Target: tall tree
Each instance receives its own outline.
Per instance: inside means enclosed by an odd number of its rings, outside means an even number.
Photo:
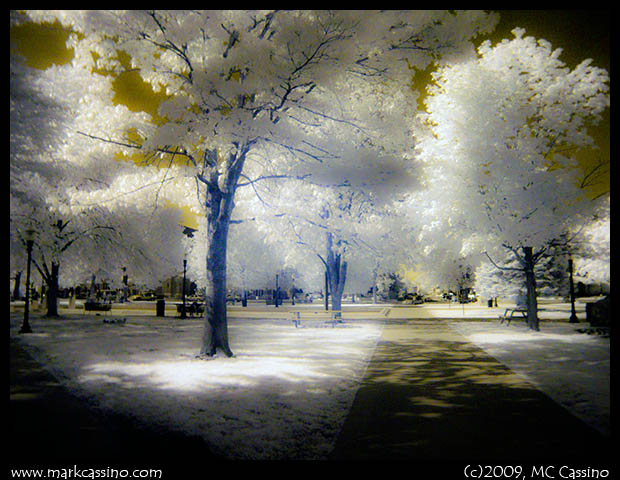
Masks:
[[[60,283],[70,284],[101,268],[119,278],[122,266],[129,267],[135,277],[142,276],[151,280],[160,279],[164,270],[168,269],[175,247],[161,248],[162,242],[174,240],[174,232],[167,233],[164,239],[154,231],[170,231],[170,224],[179,220],[171,211],[154,211],[152,199],[146,208],[137,196],[156,189],[162,182],[163,171],[159,176],[141,169],[142,176],[136,174],[137,166],[131,163],[116,161],[106,149],[107,144],[96,145],[76,133],[78,125],[82,125],[84,116],[92,118],[91,108],[97,110],[104,116],[113,114],[124,126],[144,116],[108,104],[106,80],[89,86],[90,75],[64,67],[55,66],[42,70],[27,66],[18,54],[12,54],[10,61],[10,204],[12,268],[21,269],[25,261],[20,255],[25,246],[23,232],[32,227],[37,235],[32,254],[33,264],[47,286],[47,315],[58,316],[57,295]],[[153,185],[145,184],[145,179],[153,180]],[[118,180],[121,176],[123,186],[119,188]],[[138,183],[132,185],[132,175]]]
[[[184,160],[194,173],[204,213],[208,220],[206,266],[207,274],[205,324],[201,353],[212,356],[218,349],[228,356],[232,355],[228,340],[226,313],[226,259],[228,234],[236,190],[248,161],[255,152],[279,149],[306,161],[325,161],[332,155],[314,142],[314,131],[319,127],[339,135],[363,137],[364,117],[372,95],[380,106],[399,96],[394,93],[410,85],[411,67],[423,68],[440,54],[456,56],[467,46],[472,37],[493,27],[497,18],[482,11],[455,12],[441,11],[404,12],[296,11],[72,11],[68,12],[28,12],[36,21],[57,20],[77,33],[68,40],[75,52],[74,67],[86,71],[123,69],[129,55],[130,67],[157,90],[164,89],[170,98],[158,108],[161,121],[136,128],[130,139],[121,138],[101,127],[81,130],[84,134],[120,147],[173,156],[174,161]],[[346,105],[337,99],[341,91],[352,102]]]
[[[281,245],[280,249],[286,252],[287,262],[301,272],[311,267],[314,261],[326,273],[333,311],[341,311],[342,299],[351,271],[355,277],[362,276],[353,285],[357,292],[365,292],[373,281],[373,273],[378,274],[380,269],[396,270],[408,247],[398,233],[408,221],[400,215],[398,206],[417,184],[415,163],[402,152],[400,156],[390,155],[376,146],[364,148],[339,148],[338,162],[335,158],[327,165],[300,166],[296,170],[297,176],[284,183],[275,178],[256,186],[264,211],[260,225],[268,234],[268,240]],[[389,236],[398,240],[390,243]]]
[[[591,66],[588,59],[570,71],[559,58],[561,50],[553,50],[547,41],[526,37],[522,29],[514,29],[514,39],[503,41],[494,46],[487,41],[480,45],[477,58],[440,68],[434,76],[435,82],[426,101],[428,113],[424,118],[431,133],[419,142],[420,154],[433,164],[433,178],[438,198],[453,223],[470,232],[468,243],[492,253],[494,247],[506,250],[514,256],[524,274],[528,300],[528,321],[531,329],[538,330],[535,266],[555,239],[574,225],[584,222],[593,205],[579,188],[579,172],[570,154],[573,148],[592,144],[587,129],[588,123],[595,122],[609,105],[608,85],[609,77],[605,70]],[[453,195],[448,199],[442,192],[449,188]]]

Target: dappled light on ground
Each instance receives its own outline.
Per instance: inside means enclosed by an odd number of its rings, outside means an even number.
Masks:
[[[497,322],[471,322],[465,323],[452,321],[449,326],[454,330],[460,332],[469,340],[555,400],[574,414],[604,434],[610,435],[610,339],[597,335],[589,335],[582,332],[584,324],[572,324],[565,322],[542,322],[540,332],[530,331],[524,323],[513,323],[508,327]]]
[[[541,408],[554,403],[523,376],[514,372],[450,327],[447,321],[435,319],[417,319],[387,322],[361,386],[351,413],[343,427],[343,432],[333,453],[335,459],[361,458],[370,459],[439,459],[447,457],[472,460],[477,455],[486,458],[543,458],[548,451],[584,452],[584,445],[573,446],[562,431],[579,431],[583,438],[589,438],[594,432],[566,411],[557,408],[558,414],[551,417],[540,416]],[[536,432],[529,441],[528,451],[523,450],[522,439],[525,432]]]
[[[283,319],[231,319],[228,324],[234,358],[217,355],[209,358],[197,358],[202,328],[201,320],[129,316],[124,324],[107,324],[95,317],[49,319],[33,316],[35,334],[17,337],[39,363],[52,372],[86,404],[97,409],[125,414],[142,423],[202,437],[216,454],[231,459],[287,459],[360,458],[443,458],[448,451],[451,458],[495,457],[512,458],[524,448],[518,439],[531,438],[530,453],[543,455],[549,447],[561,451],[584,450],[584,443],[574,443],[563,432],[570,432],[590,445],[591,432],[569,413],[581,409],[590,425],[595,417],[603,428],[609,419],[609,340],[572,332],[569,323],[544,322],[539,333],[528,332],[524,324],[499,325],[497,320],[470,321],[427,318],[349,319],[334,327],[322,320],[304,320],[302,329]],[[566,410],[560,408],[541,392],[550,387]],[[11,316],[11,336],[19,329],[21,318]],[[540,415],[541,409],[554,415]]]
[[[369,381],[378,381],[396,385],[414,383],[428,386],[434,394],[444,396],[449,395],[450,389],[459,385],[465,380],[470,383],[484,385],[498,384],[516,386],[523,386],[523,380],[495,361],[478,348],[459,335],[454,334],[442,319],[391,321],[384,329],[381,341],[374,357],[374,366],[368,373]]]
[[[299,360],[276,355],[272,358],[246,355],[228,359],[217,359],[209,360],[195,359],[156,361],[144,363],[101,362],[85,367],[86,373],[78,379],[83,382],[96,381],[110,382],[135,387],[137,382],[145,385],[169,390],[188,391],[197,391],[224,386],[251,387],[270,379],[277,379],[289,382],[318,381],[328,375],[322,372],[310,361]]]
[[[332,448],[381,333],[383,322],[349,320],[343,325],[332,327],[323,321],[304,321],[303,328],[297,328],[288,320],[229,319],[229,332],[234,358],[219,355],[203,358],[197,356],[202,330],[201,320],[131,317],[123,324],[104,324],[99,318],[34,319],[46,336],[29,336],[28,340],[35,349],[39,360],[65,379],[68,386],[79,396],[99,409],[124,413],[144,423],[200,436],[206,440],[215,454],[232,459],[324,459]]]

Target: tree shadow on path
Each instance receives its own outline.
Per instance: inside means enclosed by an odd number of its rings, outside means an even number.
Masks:
[[[540,460],[565,459],[591,461],[609,459],[609,440],[573,415],[479,348],[449,328],[442,320],[417,321],[387,323],[330,458],[335,459],[396,459],[427,460],[450,459],[455,460],[498,459]]]

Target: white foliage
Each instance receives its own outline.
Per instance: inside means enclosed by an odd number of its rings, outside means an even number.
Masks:
[[[94,68],[119,68],[117,49],[126,52],[144,80],[158,90],[164,88],[171,98],[162,104],[160,113],[170,120],[149,136],[146,145],[153,147],[174,144],[191,151],[202,139],[225,154],[233,138],[258,138],[296,148],[298,153],[308,148],[304,140],[322,130],[338,135],[340,129],[331,127],[354,122],[369,130],[402,122],[398,115],[410,101],[404,99],[402,87],[410,82],[410,66],[425,67],[440,51],[452,56],[467,51],[469,38],[492,28],[498,18],[481,11],[460,12],[434,11],[229,11],[31,11],[26,13],[36,21],[56,20],[82,35],[72,35],[69,43],[77,54],[72,67],[89,73]],[[396,140],[403,138],[402,129],[391,128]]]
[[[12,249],[20,252],[23,248],[23,231],[33,227],[37,233],[33,255],[34,263],[44,270],[53,262],[60,265],[60,285],[70,286],[89,280],[92,273],[99,272],[111,279],[120,279],[123,265],[135,281],[153,286],[172,273],[172,264],[177,265],[175,250],[179,240],[171,231],[171,225],[178,227],[179,215],[172,210],[163,208],[166,200],[175,201],[183,190],[182,172],[167,172],[155,168],[141,169],[130,163],[113,160],[111,155],[116,151],[106,142],[95,142],[76,132],[94,125],[112,134],[145,121],[146,115],[131,113],[127,108],[110,105],[111,90],[109,80],[101,76],[91,76],[69,65],[51,67],[43,71],[28,68],[12,57],[11,62],[10,208]],[[177,189],[164,189],[166,176],[176,178]],[[153,201],[155,191],[162,193],[157,213]]]
[[[610,210],[609,197],[607,197],[606,202],[603,206],[602,211],[598,218],[585,226],[580,236],[581,244],[574,261],[575,274],[579,276],[581,281],[585,283],[610,283],[610,261],[611,257],[610,252],[610,231],[611,227],[610,222]]]
[[[133,206],[144,212],[155,198],[201,210],[198,176],[206,172],[201,164],[206,147],[218,153],[220,180],[229,172],[224,160],[244,142],[253,142],[241,180],[249,184],[235,199],[242,205],[249,193],[258,192],[259,183],[252,183],[261,176],[280,175],[309,178],[317,184],[347,181],[347,188],[365,192],[373,208],[396,209],[391,197],[417,185],[401,168],[410,159],[417,94],[409,89],[413,67],[424,69],[431,61],[471,55],[470,38],[491,30],[498,18],[482,11],[239,11],[26,11],[26,16],[37,22],[56,20],[73,31],[66,45],[76,53],[71,64],[50,69],[27,81],[45,97],[59,102],[66,128],[63,134],[19,139],[19,144],[39,144],[39,163],[50,157],[75,169],[69,182],[48,195],[47,202],[65,195],[63,215],[78,215],[97,205],[118,216]],[[96,73],[102,69],[121,72],[120,51],[129,56],[131,65],[155,91],[164,90],[169,98],[161,104],[159,112],[168,121],[156,126],[147,114],[134,112],[113,102],[112,77]],[[367,271],[389,262],[381,218],[384,214],[365,212],[363,219],[350,214],[330,216],[326,224],[339,236],[342,244],[371,245]],[[158,158],[158,151],[178,148],[191,167],[187,170],[136,169],[111,159],[114,154],[135,154],[135,142],[127,132],[136,131],[142,140],[140,152]],[[304,191],[306,201],[321,198],[321,205],[337,206],[338,193],[313,184]],[[291,264],[297,255],[288,247],[282,261],[260,260],[264,265]],[[251,250],[269,256],[260,234],[246,233],[257,242]],[[249,201],[245,215],[252,218],[264,208],[260,201]],[[241,266],[243,255],[232,254],[238,264],[231,271],[247,272],[250,266]],[[230,244],[242,251],[243,243],[232,232]],[[287,182],[288,199],[298,183]],[[309,214],[312,222],[320,211],[316,209]]]
[[[566,149],[591,143],[586,128],[587,122],[594,121],[609,104],[607,72],[584,62],[571,72],[559,59],[559,50],[552,51],[548,42],[524,36],[524,30],[516,29],[512,40],[505,40],[494,46],[487,41],[480,46],[477,58],[444,66],[434,76],[435,82],[426,101],[429,113],[422,117],[430,129],[426,135],[420,135],[417,148],[429,171],[428,180],[432,187],[428,199],[436,204],[449,224],[465,230],[479,241],[478,251],[506,245],[515,248],[530,246],[539,249],[588,216],[589,203],[576,184],[577,171],[571,158],[564,155]]]

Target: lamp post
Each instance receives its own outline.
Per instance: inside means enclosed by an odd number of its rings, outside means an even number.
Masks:
[[[182,306],[182,310],[180,316],[181,320],[186,318],[186,278],[187,256],[187,250],[185,250],[183,262],[183,274],[182,295],[182,299],[183,303]],[[198,230],[193,228],[182,225],[183,227],[183,234],[189,238],[193,238],[195,236],[192,234]]]
[[[30,289],[30,270],[32,249],[33,247],[35,230],[28,229],[25,233],[26,244],[27,248],[27,263],[26,286],[26,290],[25,305],[23,323],[19,333],[32,333],[32,331],[29,322],[29,311]]]
[[[182,294],[182,298],[183,304],[181,314],[180,313],[180,318],[185,319],[186,317],[186,289],[185,285],[186,281],[186,271],[187,261],[186,257],[184,257],[183,262],[183,275]]]
[[[569,281],[570,294],[571,308],[571,314],[569,318],[569,323],[578,323],[579,320],[576,314],[575,305],[575,298],[573,276],[573,260],[569,257],[568,261]]]

